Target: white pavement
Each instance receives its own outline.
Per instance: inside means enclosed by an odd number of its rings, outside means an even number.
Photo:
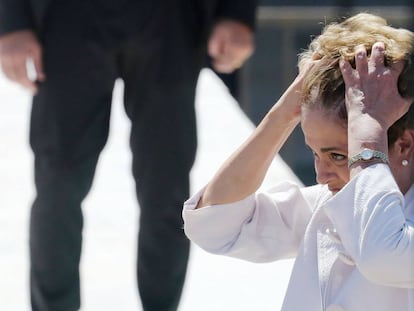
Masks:
[[[85,218],[84,243],[81,268],[82,286],[82,311],[131,311],[140,310],[135,281],[135,260],[137,223],[139,212],[135,198],[133,183],[130,173],[130,156],[128,146],[129,123],[122,109],[122,83],[118,82],[114,92],[114,104],[109,141],[101,157],[92,190],[83,206]],[[30,96],[26,91],[7,81],[0,74],[0,311],[29,311],[28,290],[28,220],[30,205],[34,195],[32,180],[32,157],[28,144],[28,132],[30,105]],[[193,245],[186,285],[179,311],[274,311],[280,309],[292,265],[290,260],[268,264],[255,264],[207,253]],[[196,102],[199,134],[198,156],[192,172],[192,193],[205,184],[220,164],[251,132],[253,127],[224,87],[211,71],[204,69],[200,77]],[[298,180],[281,159],[277,157],[264,184],[265,187],[282,179]]]

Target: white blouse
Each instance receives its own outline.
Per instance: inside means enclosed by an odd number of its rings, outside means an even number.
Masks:
[[[342,310],[357,311],[414,311],[414,185],[403,197],[386,164],[376,164],[364,170],[354,178],[339,192],[333,196],[326,186],[301,187],[289,182],[280,183],[268,191],[255,193],[240,201],[228,204],[210,206],[196,209],[202,190],[185,202],[183,212],[185,232],[190,239],[208,252],[225,255],[255,262],[266,262],[295,257],[295,262],[283,306],[282,311],[338,311]]]

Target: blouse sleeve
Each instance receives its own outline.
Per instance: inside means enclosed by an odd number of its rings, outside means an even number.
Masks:
[[[414,240],[413,213],[407,213],[414,208],[406,205],[406,200],[399,189],[388,166],[384,164],[376,164],[362,171],[328,202],[326,209],[327,213],[333,222],[345,248],[354,260],[360,271],[365,277],[371,281],[382,285],[407,288],[414,288]]]
[[[216,205],[195,209],[200,197],[202,190],[185,202],[183,212],[185,233],[190,239],[208,252],[225,255],[255,262],[267,262],[295,256],[304,234],[305,229],[312,213],[312,206],[315,200],[319,187],[301,188],[297,185],[285,181],[266,192],[253,194],[240,201],[229,204]]]

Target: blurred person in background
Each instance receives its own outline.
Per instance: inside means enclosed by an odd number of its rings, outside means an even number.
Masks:
[[[189,240],[183,235],[181,213],[182,202],[189,196],[189,175],[196,153],[196,124],[194,106],[196,85],[200,69],[205,66],[207,51],[217,71],[229,73],[243,65],[254,49],[253,35],[256,0],[137,1],[133,0],[110,1],[106,0],[0,0],[0,60],[2,70],[6,77],[33,92],[30,132],[30,144],[34,153],[34,167],[36,194],[30,217],[30,277],[31,302],[33,310],[78,310],[80,306],[80,284],[79,267],[81,256],[83,220],[81,204],[91,188],[97,163],[108,136],[112,95],[115,80],[120,77],[124,82],[124,103],[126,114],[131,121],[130,146],[133,157],[132,169],[140,210],[137,268],[137,282],[144,311],[176,310],[180,299],[186,272],[189,253]],[[32,75],[28,74],[28,63],[32,68]]]

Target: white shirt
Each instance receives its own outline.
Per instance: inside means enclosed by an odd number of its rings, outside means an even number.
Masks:
[[[354,311],[414,311],[414,186],[403,196],[393,178],[388,166],[384,164],[376,164],[364,170],[333,197],[326,186],[300,187],[292,183],[280,183],[268,191],[256,193],[238,202],[195,209],[200,197],[202,190],[185,202],[183,212],[185,232],[190,239],[208,252],[230,256],[255,262],[267,262],[285,258],[296,258],[282,310],[291,311],[349,310]]]

